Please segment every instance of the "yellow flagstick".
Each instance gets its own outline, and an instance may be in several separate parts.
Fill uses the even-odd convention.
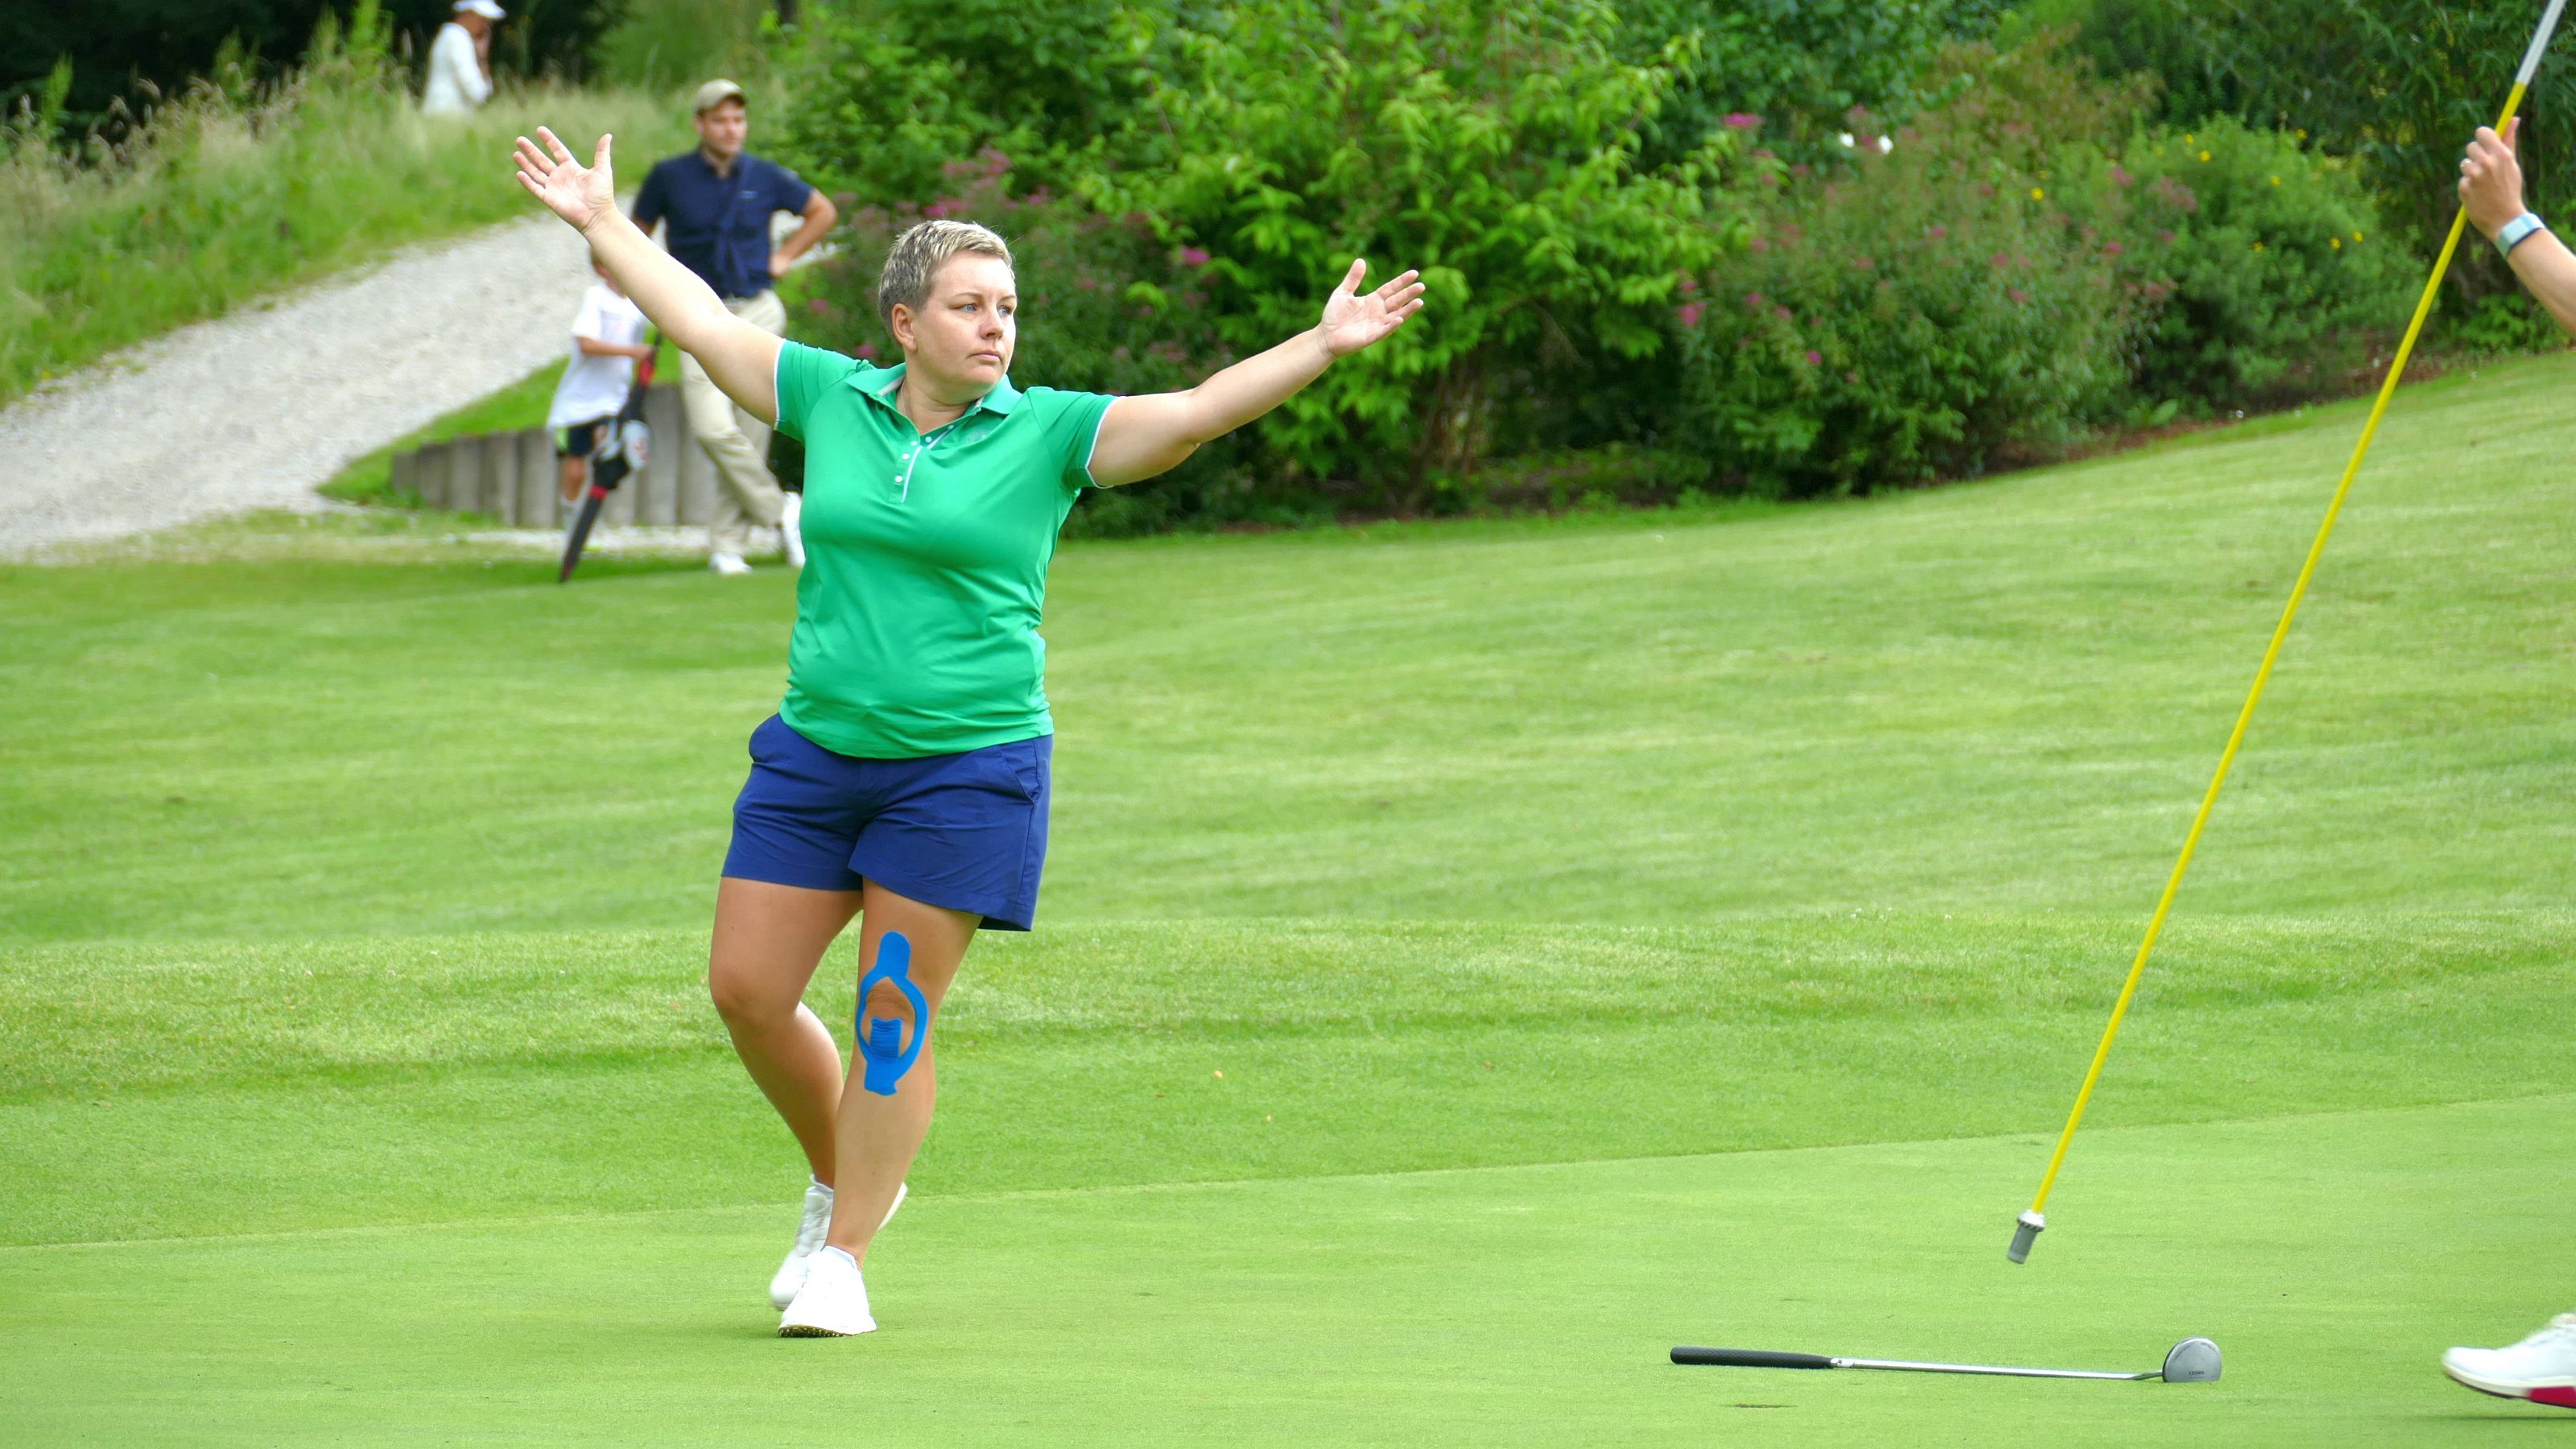
[[[2007,1260],[2024,1263],[2038,1233],[2045,1228],[2044,1208],[2179,887],[2350,490],[2437,294],[2467,223],[2464,207],[2456,217],[2300,572],[2141,943],[2029,1209],[2019,1215]],[[2500,136],[2508,131],[2567,0],[2550,0],[2494,128]]]

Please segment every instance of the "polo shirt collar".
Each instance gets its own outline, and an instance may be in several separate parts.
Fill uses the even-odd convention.
[[[847,383],[881,405],[899,412],[895,399],[909,364],[900,363],[868,373],[853,373]],[[1023,397],[1006,375],[957,420],[962,421],[980,411],[1006,417]]]

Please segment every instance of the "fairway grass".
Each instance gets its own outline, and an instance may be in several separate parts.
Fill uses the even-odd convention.
[[[2397,401],[2180,900],[2026,1268],[2001,1259],[2360,418],[2355,407],[2006,480],[1864,502],[1065,545],[1051,583],[1049,684],[1060,728],[1053,843],[1037,932],[981,939],[943,1013],[940,1116],[870,1273],[884,1332],[853,1343],[779,1342],[759,1292],[792,1230],[801,1170],[705,1003],[706,921],[748,733],[778,697],[791,580],[605,558],[576,585],[419,518],[327,520],[229,552],[224,528],[72,565],[0,571],[0,1439],[771,1442],[813,1424],[863,1443],[2446,1444],[2548,1412],[2474,1397],[2439,1378],[2442,1346],[2506,1342],[2573,1302],[2564,1154],[2576,1002],[2576,357],[2410,387]],[[2219,1385],[2052,1384],[1674,1369],[1674,1342],[2144,1370],[2188,1333],[2228,1350]],[[809,997],[846,1045],[855,961],[844,942]]]

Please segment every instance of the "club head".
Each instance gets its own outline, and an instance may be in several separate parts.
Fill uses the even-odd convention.
[[[2210,1339],[2205,1337],[2192,1337],[2178,1342],[2169,1352],[2164,1362],[2161,1376],[2166,1383],[2216,1382],[2221,1377],[2222,1359],[2218,1346]]]

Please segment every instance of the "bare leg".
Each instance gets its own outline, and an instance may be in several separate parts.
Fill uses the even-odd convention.
[[[559,491],[563,502],[567,504],[578,504],[587,481],[587,460],[577,455],[567,454],[562,457],[559,480]]]
[[[838,1121],[837,1159],[846,1170],[834,1203],[827,1245],[842,1248],[862,1263],[926,1135],[936,1097],[933,1043],[925,1034],[918,1057],[890,1097],[865,1090],[860,1072],[843,1084]],[[880,942],[888,931],[902,932],[912,948],[908,975],[932,1008],[934,1033],[937,1011],[981,920],[977,915],[934,907],[908,899],[870,882],[864,888],[860,970],[862,977],[875,965]],[[909,1019],[913,1013],[899,991],[881,982],[861,1006],[868,1015]],[[907,1040],[918,1025],[906,1025]]]
[[[841,1056],[824,1023],[802,1004],[803,992],[827,948],[860,907],[859,892],[817,890],[729,877],[720,879],[709,974],[710,993],[742,1061],[803,1148],[815,1179],[832,1185],[836,1158],[835,1118],[843,1091]]]

